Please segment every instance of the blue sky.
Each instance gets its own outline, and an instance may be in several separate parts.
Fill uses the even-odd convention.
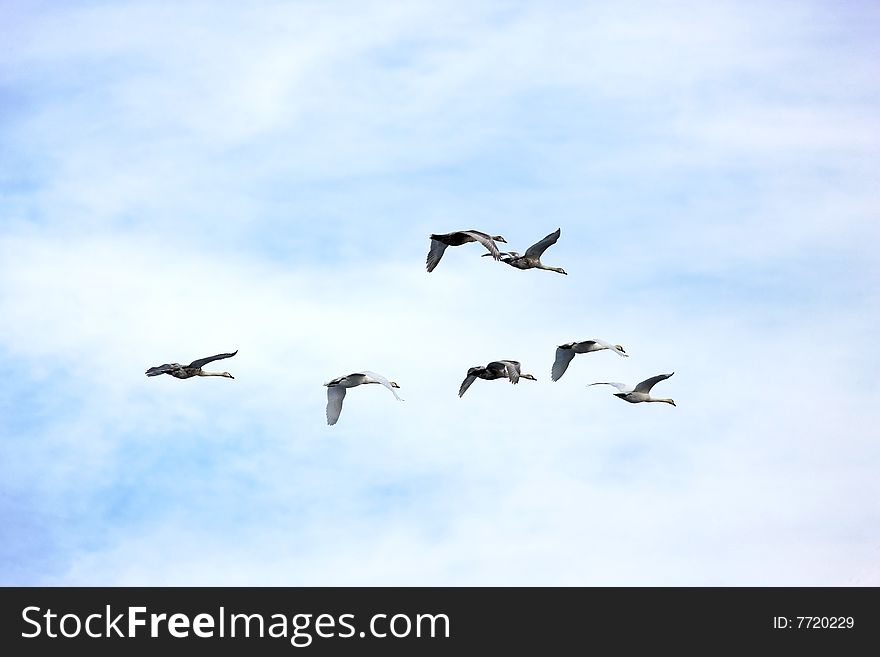
[[[285,3],[5,3],[0,12],[0,356],[0,583],[7,585],[392,584],[475,585],[880,585],[880,455],[877,369],[880,113],[880,11],[869,3],[481,2]],[[480,257],[477,245],[449,250],[433,274],[424,271],[429,233],[474,228],[503,236],[519,252],[559,226],[563,234],[543,260],[570,273],[521,272]],[[336,427],[325,425],[326,380],[367,368],[400,382],[403,404],[377,386],[352,390]],[[146,379],[146,367],[236,349],[240,354],[223,364],[237,379]],[[592,381],[636,381],[670,370],[677,374],[656,388],[679,405],[624,404]],[[602,353],[578,357],[557,384],[548,378],[556,344],[593,337],[623,344],[631,358]],[[477,382],[461,400],[456,393],[468,367],[500,358],[517,358],[538,382]]]

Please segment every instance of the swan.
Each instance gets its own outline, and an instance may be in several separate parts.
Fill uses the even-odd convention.
[[[558,381],[566,371],[571,361],[576,354],[588,353],[601,350],[610,350],[622,357],[628,357],[624,349],[621,345],[615,345],[599,339],[592,339],[584,341],[566,343],[557,347],[556,352],[555,361],[552,367],[551,376],[552,381]]]
[[[427,271],[432,272],[436,267],[448,246],[459,246],[471,242],[479,242],[488,249],[489,253],[484,255],[490,255],[497,260],[501,257],[495,242],[507,243],[502,236],[491,236],[485,233],[473,229],[464,231],[457,231],[445,234],[430,234],[431,244],[427,257]]]
[[[466,377],[460,386],[459,397],[462,397],[467,390],[476,379],[493,380],[501,378],[508,378],[512,384],[516,384],[520,379],[537,380],[532,374],[521,374],[521,363],[518,361],[508,360],[492,361],[485,366],[477,366],[469,368]]]
[[[669,378],[675,373],[656,375],[639,383],[633,388],[626,384],[615,382],[600,382],[589,385],[610,385],[616,387],[620,392],[613,395],[631,403],[650,402],[661,402],[670,404],[676,406],[675,402],[671,399],[665,398],[653,398],[648,394],[654,385],[659,382]]]
[[[186,366],[176,363],[165,364],[149,368],[145,373],[148,377],[157,376],[163,374],[169,374],[179,379],[187,379],[196,376],[218,376],[233,379],[234,377],[228,372],[207,372],[200,369],[206,364],[217,360],[229,358],[235,356],[238,350],[230,353],[225,353],[195,360]]]
[[[548,247],[556,243],[561,233],[561,228],[557,230],[543,238],[543,239],[529,247],[523,255],[515,251],[500,253],[500,260],[503,262],[519,269],[529,269],[536,268],[555,272],[567,275],[566,271],[560,267],[547,266],[540,262],[540,257]]]
[[[396,382],[390,381],[381,375],[370,371],[359,372],[336,378],[324,384],[328,389],[327,394],[328,400],[326,410],[327,421],[328,425],[335,425],[340,415],[347,388],[351,388],[364,384],[379,384],[389,389],[397,400],[403,401],[394,390],[401,388]]]

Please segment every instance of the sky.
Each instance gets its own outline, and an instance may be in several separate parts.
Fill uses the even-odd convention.
[[[880,7],[870,2],[518,2],[494,0],[353,3],[327,2],[0,2],[0,410],[0,585],[880,586],[880,351],[875,340],[880,319],[880,38]],[[449,248],[434,272],[424,271],[430,234],[473,228],[503,237],[518,252],[560,227],[561,238],[541,259],[568,272],[520,271],[484,257],[478,244]],[[401,403],[379,385],[350,389],[338,425],[325,425],[326,380],[369,369],[400,383]],[[147,367],[239,349],[234,358],[216,363],[236,379],[144,377]],[[502,358],[519,360],[537,382],[477,381],[461,400],[456,392],[469,367]],[[592,337],[622,344],[630,358],[603,352],[577,356],[560,382],[549,379],[556,345]],[[594,381],[637,381],[670,372],[653,392],[678,404],[626,404]]]

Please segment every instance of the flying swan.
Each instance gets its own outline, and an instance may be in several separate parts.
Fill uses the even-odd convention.
[[[225,353],[195,360],[186,366],[176,363],[165,364],[149,368],[145,373],[149,377],[167,374],[179,379],[187,379],[196,376],[219,376],[233,379],[234,377],[228,372],[207,372],[201,369],[203,366],[211,362],[232,357],[236,355],[238,350],[230,353]]]
[[[512,266],[522,270],[534,268],[557,272],[563,274],[568,274],[565,270],[560,267],[546,266],[540,260],[541,256],[548,247],[556,243],[561,233],[561,229],[556,230],[528,248],[523,256],[517,252],[513,251],[501,254],[501,261]]]
[[[430,234],[431,244],[427,257],[427,271],[432,272],[436,267],[448,246],[459,246],[472,242],[479,242],[488,249],[489,253],[484,255],[490,255],[497,260],[501,257],[495,242],[507,243],[502,236],[491,236],[485,233],[473,229],[464,231],[457,231],[445,234]]]
[[[671,399],[665,398],[653,398],[648,394],[654,385],[659,382],[669,378],[675,373],[661,374],[647,379],[639,383],[633,388],[625,384],[617,382],[600,382],[589,385],[610,385],[615,387],[621,392],[613,393],[615,396],[631,403],[650,402],[661,402],[670,404],[676,406],[675,402]]]
[[[339,418],[346,393],[346,389],[365,384],[380,384],[389,389],[397,400],[404,401],[395,393],[395,388],[401,388],[395,381],[390,381],[381,375],[370,371],[365,371],[360,373],[354,373],[336,378],[324,384],[328,388],[327,395],[328,399],[326,410],[327,421],[328,425],[335,425]]]
[[[570,363],[576,354],[580,354],[603,350],[610,350],[622,357],[628,357],[624,349],[621,345],[615,345],[599,339],[592,339],[583,341],[566,343],[558,346],[556,350],[555,361],[552,367],[551,374],[552,381],[558,381],[566,371]]]
[[[520,379],[537,380],[532,374],[521,374],[521,363],[518,361],[508,360],[492,361],[485,366],[477,366],[469,368],[466,377],[460,386],[459,397],[462,397],[474,381],[478,378],[486,380],[493,380],[503,378],[508,378],[512,384],[516,384]]]

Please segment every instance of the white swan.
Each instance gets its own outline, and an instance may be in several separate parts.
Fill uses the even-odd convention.
[[[566,343],[557,347],[556,351],[555,360],[551,372],[551,377],[552,381],[558,381],[566,371],[571,361],[576,354],[580,354],[603,350],[610,350],[622,357],[628,357],[624,349],[621,345],[615,345],[599,339],[592,339],[583,341]]]
[[[149,368],[145,373],[149,377],[167,374],[179,379],[187,379],[196,376],[218,376],[228,378],[235,378],[228,372],[206,372],[201,369],[206,364],[218,360],[232,357],[237,354],[237,349],[235,352],[219,354],[195,360],[186,366],[176,363],[165,364]]]
[[[430,234],[431,244],[427,257],[427,271],[432,272],[439,262],[448,246],[458,246],[472,242],[479,242],[488,249],[489,253],[484,255],[491,255],[496,261],[501,257],[495,242],[507,243],[502,236],[492,236],[474,229],[465,231],[457,231],[445,234]]]
[[[671,399],[665,398],[653,398],[648,394],[654,385],[659,382],[669,378],[675,373],[661,374],[647,379],[637,384],[634,388],[626,384],[615,382],[598,382],[589,385],[610,385],[616,387],[620,392],[613,395],[631,403],[650,402],[661,402],[670,404],[676,406],[675,402]]]
[[[404,401],[395,393],[395,388],[401,388],[395,381],[390,381],[381,375],[370,371],[366,371],[358,373],[354,373],[334,379],[324,384],[328,389],[327,393],[328,399],[326,410],[327,421],[328,425],[335,425],[340,415],[347,388],[351,388],[364,384],[379,384],[389,389],[397,400]]]
[[[521,363],[518,361],[508,360],[492,361],[485,366],[477,366],[469,368],[466,377],[460,386],[459,397],[463,395],[475,380],[479,378],[486,380],[493,380],[501,378],[508,378],[512,384],[516,384],[520,379],[537,380],[532,374],[521,374]]]

